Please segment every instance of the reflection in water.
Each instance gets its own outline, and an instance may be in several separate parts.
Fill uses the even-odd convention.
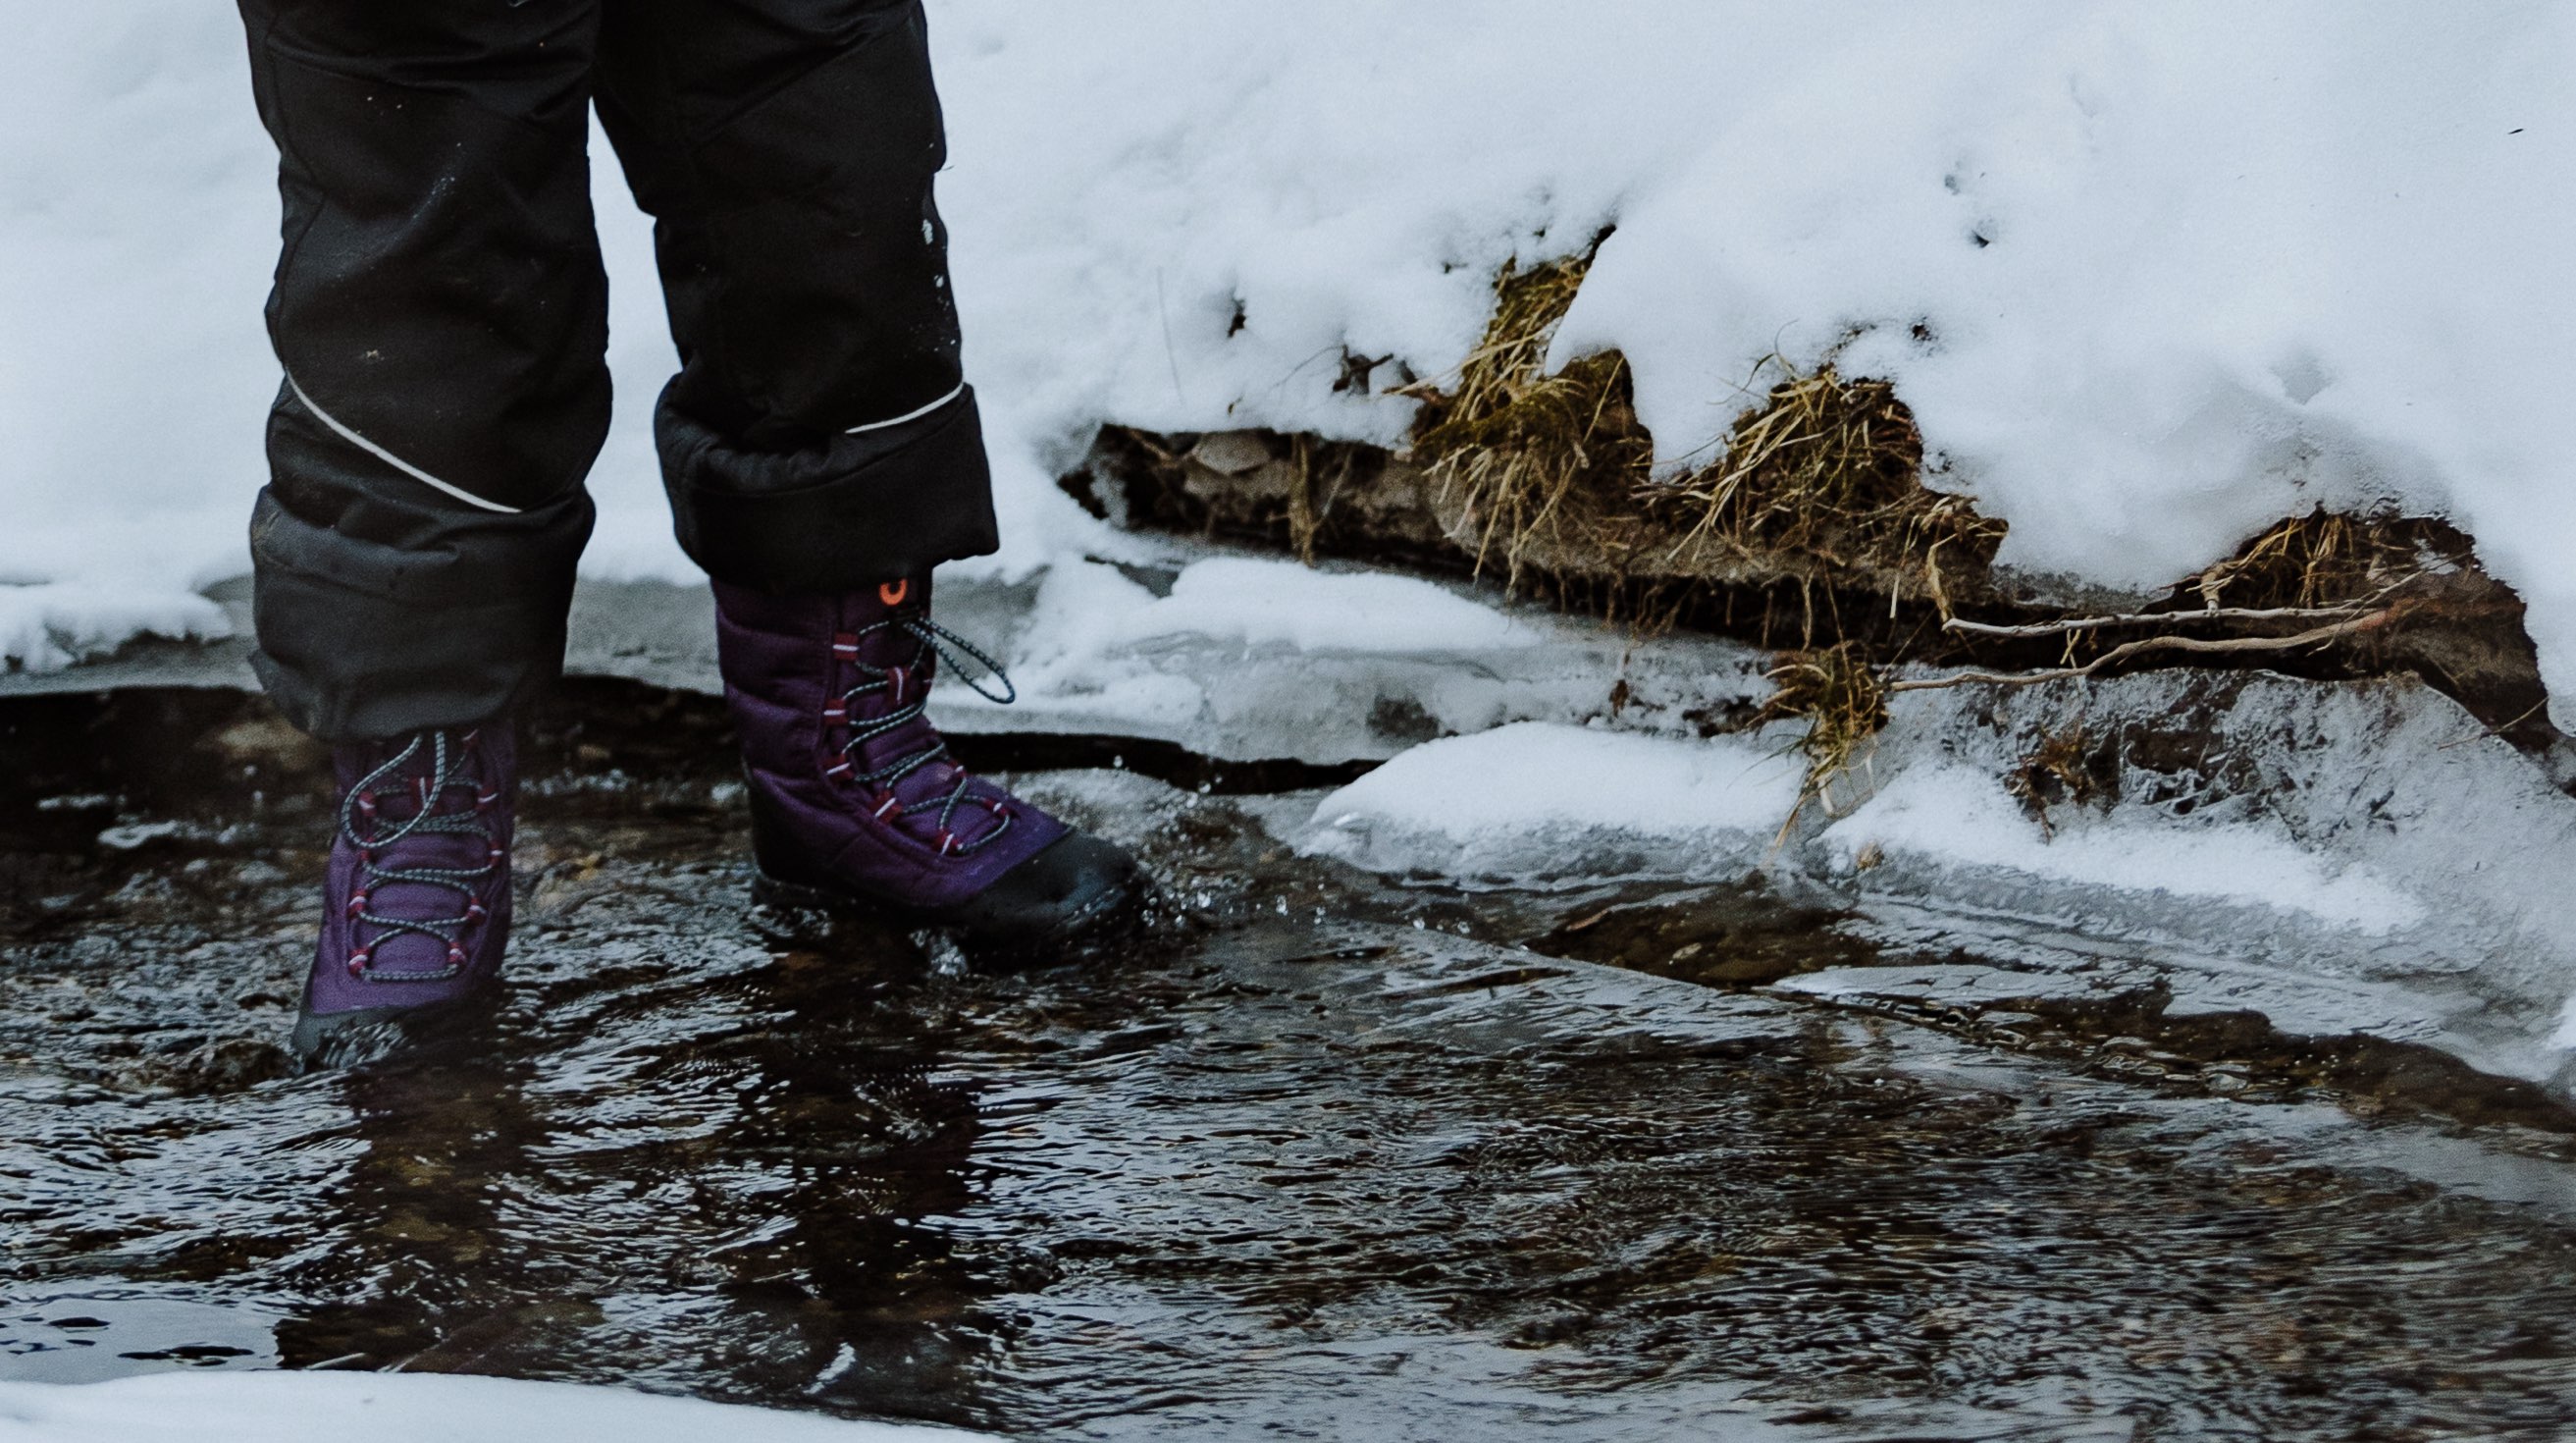
[[[744,918],[736,818],[724,810],[561,795],[530,805],[523,934],[497,1010],[372,1062],[294,1077],[269,1047],[290,1016],[315,857],[291,802],[251,826],[177,828],[131,854],[96,853],[23,829],[0,934],[0,1228],[0,1377],[236,1364],[453,1370],[627,1383],[744,1401],[1097,1437],[1297,1431],[1379,1436],[1550,1425],[1569,1436],[2411,1437],[2559,1428],[2576,1415],[2576,1172],[2536,1135],[2361,1121],[2317,1104],[2256,1106],[2095,1076],[1963,1035],[1752,992],[1585,967],[1444,936],[1440,924],[1526,938],[1574,926],[1595,901],[1386,893],[1276,855],[1232,802],[1143,792],[1133,779],[1095,790],[1164,866],[1270,920],[1169,943],[1093,973],[971,980],[939,974],[899,938],[764,932]],[[1852,962],[1851,941],[1720,898],[1690,939],[1794,971],[1804,926],[1817,961]]]
[[[971,1415],[972,1371],[993,1329],[976,1302],[994,1290],[927,1219],[958,1213],[972,1202],[965,1169],[978,1126],[973,1096],[937,1073],[933,1017],[914,1006],[925,979],[909,950],[757,953],[732,936],[710,950],[673,936],[605,972],[549,974],[536,956],[538,992],[468,1026],[443,1028],[335,1076],[352,1124],[319,1144],[360,1148],[316,1206],[334,1233],[280,1277],[298,1292],[326,1299],[278,1328],[285,1364],[654,1380],[746,1399],[846,1398],[866,1412],[961,1420]],[[587,926],[558,929],[567,939],[598,935]],[[542,918],[530,952],[548,951]]]

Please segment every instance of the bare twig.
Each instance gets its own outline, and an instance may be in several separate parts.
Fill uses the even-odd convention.
[[[2440,745],[2437,750],[2445,751],[2491,739],[2502,739],[2506,731],[2519,725],[2544,709],[2549,701],[2545,695],[2542,699],[2507,721],[2491,726],[2482,726],[2476,734]]]
[[[2082,666],[2027,673],[1961,672],[1942,677],[1891,681],[1885,685],[1888,692],[1941,689],[1974,683],[2016,686],[2090,676],[2126,661],[2161,652],[2212,653],[2279,653],[2320,645],[2384,625],[2396,618],[2397,608],[2392,607],[2338,621],[2287,637],[2242,637],[2215,639],[2175,636],[2147,637],[2118,646]]]
[[[2007,627],[1954,617],[1942,623],[1945,630],[1986,637],[2018,639],[2060,636],[2106,629],[2203,621],[2319,621],[2363,615],[2368,608],[2362,602],[2341,606],[2306,608],[2214,608],[2163,613],[2138,613],[2082,617]]]

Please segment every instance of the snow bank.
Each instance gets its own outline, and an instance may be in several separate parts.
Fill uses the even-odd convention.
[[[1533,721],[1424,744],[1321,800],[1299,849],[1382,871],[1536,880],[1640,874],[1701,877],[1737,875],[1758,862],[1798,801],[1801,771],[1777,744],[1730,736],[1701,743]]]
[[[1192,4],[957,1],[936,11],[957,159],[946,181],[973,363],[1035,448],[1058,462],[1096,417],[1181,430],[1262,424],[1391,442],[1410,420],[1408,403],[1339,389],[1344,354],[1385,359],[1372,383],[1451,372],[1479,335],[1498,263],[1573,251],[1616,221],[1556,351],[1622,347],[1665,462],[1706,455],[1775,349],[1804,366],[1843,344],[1846,370],[1891,376],[1919,416],[1943,478],[2013,524],[2001,560],[2024,571],[2128,588],[2177,580],[2283,514],[2384,502],[2457,519],[2526,599],[2553,690],[2576,700],[2576,507],[2567,506],[2565,337],[2576,332],[2562,240],[2576,225],[2576,11],[2540,0],[2460,11],[2306,0],[2282,5],[2018,3],[1591,6],[1577,23],[1548,3],[1328,4],[1208,13]]]
[[[1125,615],[1117,629],[1120,639],[1131,643],[1172,636],[1197,636],[1255,645],[1280,644],[1305,652],[1457,652],[1531,646],[1543,639],[1538,631],[1492,608],[1417,579],[1385,574],[1323,572],[1289,561],[1227,557],[1195,562],[1177,574],[1169,594]]]
[[[1181,430],[1265,424],[1394,442],[1411,419],[1391,384],[1452,371],[1477,338],[1501,262],[1574,252],[1616,221],[1558,348],[1623,347],[1666,462],[1706,452],[1774,349],[1805,365],[1843,344],[1845,369],[1889,375],[1916,409],[1944,476],[2013,524],[2003,559],[2030,572],[2127,587],[2175,579],[2280,514],[2381,501],[2456,518],[2525,597],[2553,689],[2576,699],[2576,507],[2565,505],[2566,342],[2576,311],[2560,262],[2576,211],[2576,10],[2539,0],[2462,8],[2194,3],[1621,4],[1568,12],[1541,0],[1346,1],[1213,11],[1185,0],[931,0],[954,162],[943,182],[973,371],[991,424],[1012,577],[1073,554],[1129,555],[1049,484],[1102,419]],[[183,595],[242,563],[241,518],[258,476],[259,413],[276,380],[257,315],[274,241],[273,189],[230,11],[174,0],[27,14],[0,60],[0,436],[0,584],[114,587],[136,605],[90,610],[88,590],[22,603],[89,635],[185,625]],[[604,507],[592,575],[684,576],[662,516],[643,420],[668,365],[642,224],[600,165],[621,415],[595,483]],[[18,624],[0,642],[22,662],[71,650]],[[1348,388],[1346,356],[1378,363]]]
[[[259,426],[278,379],[260,332],[260,307],[275,241],[274,160],[250,110],[238,17],[227,7],[142,0],[113,8],[16,6],[0,64],[0,369],[0,663],[55,668],[138,633],[221,635],[221,617],[193,592],[244,567],[248,499],[259,478]]]
[[[967,1443],[980,1435],[942,1429],[875,1424],[587,1386],[453,1375],[236,1371],[158,1374],[84,1385],[0,1383],[0,1438],[13,1443],[343,1443],[463,1443],[467,1440],[545,1439],[552,1443],[844,1443]]]
[[[148,583],[132,587],[78,582],[0,586],[0,654],[28,671],[54,671],[107,652],[136,635],[144,633],[182,639],[219,639],[232,634],[232,621],[220,605],[193,592]]]

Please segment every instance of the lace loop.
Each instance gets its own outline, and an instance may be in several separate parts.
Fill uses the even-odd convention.
[[[903,619],[904,628],[949,663],[958,679],[982,697],[999,705],[1010,705],[1016,702],[1016,690],[1001,666],[986,654],[963,638],[923,616],[914,616]],[[1002,694],[996,695],[967,673],[963,660],[942,645],[943,641],[956,647],[975,660],[1002,689]]]
[[[897,820],[935,814],[933,846],[944,856],[963,856],[983,848],[1005,834],[1015,822],[1005,792],[977,792],[980,780],[949,757],[947,743],[933,731],[929,744],[862,771],[866,746],[924,720],[929,688],[908,685],[926,656],[946,661],[964,684],[987,700],[1005,706],[1016,701],[1016,689],[999,663],[967,640],[931,621],[919,609],[906,607],[835,642],[834,652],[869,679],[839,694],[825,720],[851,724],[851,733],[840,749],[843,761],[828,771],[878,795],[876,815]],[[895,630],[916,642],[912,660],[900,666],[876,666],[860,658],[861,645],[873,634]],[[956,772],[954,785],[919,802],[901,805],[893,790],[898,783],[935,764],[945,764]],[[958,836],[951,826],[957,810],[972,798],[991,810],[995,825],[970,840]],[[896,704],[880,715],[862,721],[855,705],[863,698],[881,695]],[[989,690],[966,667],[970,657],[1001,689]]]
[[[374,937],[354,946],[349,962],[352,975],[364,975],[375,953],[389,938],[412,933],[444,944],[451,964],[449,974],[420,974],[417,981],[451,974],[461,963],[464,930],[485,916],[479,901],[480,884],[505,864],[506,854],[484,822],[490,805],[483,801],[482,778],[468,776],[460,768],[471,750],[472,732],[462,743],[452,742],[444,729],[414,735],[399,752],[373,769],[352,786],[340,809],[339,831],[359,853],[361,878],[348,908],[352,924],[370,926],[376,929]],[[430,835],[473,835],[487,844],[484,864],[474,868],[387,865],[378,859],[406,839]],[[369,899],[388,884],[412,884],[455,892],[464,898],[466,911],[454,917],[404,919],[370,910]],[[417,803],[411,816],[385,829],[376,829],[380,811],[378,788],[390,780]],[[438,802],[450,788],[465,787],[477,799],[470,807],[459,811],[438,811]],[[407,787],[399,779],[404,768],[428,748],[428,771],[414,776]]]

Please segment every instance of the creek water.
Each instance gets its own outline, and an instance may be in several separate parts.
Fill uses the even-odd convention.
[[[1295,858],[1263,819],[1312,800],[1086,768],[1021,777],[1042,798],[1142,849],[1186,918],[1090,967],[973,977],[905,937],[747,909],[742,820],[711,720],[641,694],[541,732],[517,856],[523,909],[506,993],[494,1008],[334,1067],[301,1070],[279,1049],[293,1014],[327,821],[307,758],[240,703],[177,696],[65,701],[11,713],[0,862],[0,1378],[76,1381],[172,1367],[406,1368],[609,1382],[738,1401],[1064,1437],[1445,1436],[1475,1426],[1578,1438],[2413,1438],[2563,1434],[2576,1426],[2576,1180],[2561,1115],[2526,1101],[2501,1114],[2455,1084],[2342,1091],[2312,1053],[2254,1036],[2179,1049],[2105,1014],[1952,1016],[1840,1005],[1762,985],[1819,967],[1900,966],[1834,922],[1741,887],[1477,893],[1389,882]]]

